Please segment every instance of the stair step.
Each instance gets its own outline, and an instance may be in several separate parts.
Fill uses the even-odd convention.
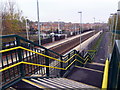
[[[23,79],[17,83],[12,86],[13,88],[18,89],[29,89],[38,90],[51,89],[64,90],[68,89],[66,90],[71,90],[83,88],[97,88],[95,87],[81,83],[76,81],[65,78],[41,78],[43,79],[39,78],[33,78],[35,79],[32,78],[30,79]]]
[[[88,85],[85,85],[85,84],[74,81],[69,79],[63,78],[51,78],[49,79],[44,79],[52,83],[59,85],[61,85],[65,88],[75,89],[76,88],[96,88]]]
[[[41,85],[46,88],[56,88],[56,87],[43,82],[36,79],[29,79],[32,81],[36,83]]]
[[[101,66],[105,66],[105,64],[94,62],[90,63],[92,64],[101,65]]]
[[[103,73],[103,71],[98,70],[85,67],[76,66],[74,67],[81,68],[92,71],[97,72]]]
[[[88,85],[90,85],[96,87],[101,88],[102,82],[103,73],[99,72],[98,73],[98,69],[97,71],[92,69],[88,69],[81,67],[77,67],[73,68],[73,69],[69,74],[67,77],[69,79],[71,79],[79,82],[84,83]]]
[[[21,81],[18,82],[11,86],[12,87],[17,90],[19,89],[21,90],[24,89],[22,90],[29,89],[38,90],[42,90],[42,88],[44,88],[39,85],[35,83],[29,83],[21,80]]]
[[[45,83],[49,84],[49,85],[55,86],[56,88],[65,88],[63,85],[60,85],[59,83],[57,85],[55,81],[52,82],[48,81],[49,79],[46,80],[46,79],[40,79],[39,77],[37,80],[42,81]],[[70,87],[70,88],[72,88]],[[55,82],[55,83],[54,83]],[[67,88],[67,87],[66,87]]]
[[[71,82],[70,84],[66,83],[65,84],[65,80],[57,78],[53,79],[45,79],[48,81],[57,85],[60,85],[61,86],[65,88],[75,88],[75,87]],[[77,86],[76,88],[78,88]],[[60,86],[58,86],[58,87],[59,87]]]
[[[95,69],[95,70],[104,71],[104,66],[102,65],[89,63],[85,65],[86,68]]]

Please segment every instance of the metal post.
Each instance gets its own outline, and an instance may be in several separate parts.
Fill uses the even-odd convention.
[[[49,67],[46,67],[46,75],[48,78],[50,74],[49,71]],[[49,58],[46,57],[45,59],[46,65],[47,66],[49,66]],[[45,50],[45,55],[48,55],[49,56],[48,50]]]
[[[81,50],[81,37],[82,25],[82,12],[77,12],[80,13],[80,52]]]
[[[117,10],[117,14],[116,18],[115,29],[114,42],[115,43],[116,36],[116,32],[118,24],[119,11],[120,11],[120,10]]]
[[[111,40],[113,40],[114,36],[113,37],[114,33],[113,35],[112,31],[116,29],[114,29],[114,23],[115,25],[114,21],[115,23],[115,18],[117,14],[116,12],[115,14],[111,14],[112,16],[111,29],[111,31],[112,35]],[[114,43],[113,42],[115,41],[111,42],[112,47]]]
[[[75,29],[74,27],[75,31],[74,29],[75,32],[75,36],[76,34],[76,24],[74,24]]]
[[[24,69],[24,65],[22,64],[21,63],[19,69],[20,67],[19,71],[20,69],[21,78],[24,77],[25,73]],[[17,50],[19,62],[23,61],[22,60],[22,50],[20,49]],[[17,45],[17,46],[21,46],[20,39],[21,38],[16,37]]]
[[[63,70],[60,70],[60,77],[62,77],[64,73],[63,74]],[[60,62],[60,68],[63,68],[63,62]],[[63,61],[62,56],[60,58],[61,61]]]
[[[60,22],[59,24],[60,19],[58,19],[58,31],[60,34]]]
[[[94,20],[94,36],[95,34],[95,17],[93,18]],[[95,39],[95,38],[94,37],[94,39]]]
[[[28,28],[27,27],[28,26],[27,23],[27,18],[26,21],[26,28],[27,38],[29,40]]]
[[[37,1],[37,10],[38,22],[38,33],[39,41],[39,45],[41,45],[41,40],[40,35],[41,33],[40,32],[40,28],[39,15],[39,5],[38,0]]]

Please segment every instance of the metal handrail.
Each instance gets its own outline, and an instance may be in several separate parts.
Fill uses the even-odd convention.
[[[0,53],[1,53],[13,50],[20,49],[21,49],[32,52],[33,53],[35,53],[42,56],[55,60],[61,62],[66,63],[70,60],[75,56],[77,56],[83,60],[85,61],[89,56],[88,55],[85,59],[80,56],[81,55],[75,54],[68,59],[69,60],[63,61],[61,60],[47,55],[33,51],[29,49],[19,46],[18,47],[10,48],[11,49],[1,50]]]
[[[108,85],[108,78],[109,66],[109,62],[107,58],[105,65],[104,73],[103,78],[102,85],[102,89],[107,89]]]
[[[12,65],[0,70],[0,72],[2,72],[16,66],[21,64],[25,64],[38,66],[51,68],[63,70],[67,70],[75,61],[77,61],[81,63],[79,60],[75,59],[76,60],[72,60],[74,61],[72,62],[65,68],[54,67],[45,65],[38,64],[27,62],[22,61]]]
[[[37,44],[22,37],[17,35],[6,35],[4,36],[0,36],[0,38],[8,38],[15,37],[25,41],[32,44],[41,48],[49,51],[59,56],[63,56],[62,55],[51,50]]]

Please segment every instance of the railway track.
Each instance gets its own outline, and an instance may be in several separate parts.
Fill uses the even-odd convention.
[[[77,38],[76,38],[72,40],[66,42],[58,45],[51,48],[50,49],[58,53],[63,55],[64,54],[73,48],[80,44],[80,37],[79,37]],[[97,31],[96,30],[94,34],[93,32],[83,35],[81,38],[81,42],[83,42],[95,34],[99,32]]]

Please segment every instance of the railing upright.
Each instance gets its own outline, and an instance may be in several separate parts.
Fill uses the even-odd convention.
[[[18,56],[19,62],[23,61],[22,58],[22,51],[23,50],[19,49],[16,51],[18,52]],[[20,69],[21,77],[24,77],[25,74],[24,73],[23,64],[20,64]],[[21,45],[20,40],[20,38],[18,37],[16,37],[17,46],[20,46]]]
[[[63,74],[63,70],[61,70],[60,73],[60,77],[62,77],[64,73]],[[63,68],[63,63],[64,62],[60,62],[60,68]],[[62,60],[63,61],[62,56],[60,56],[60,60]]]
[[[49,66],[49,58],[45,57],[45,60],[46,66]],[[46,76],[49,77],[49,69],[50,68],[46,67]],[[49,56],[48,50],[45,50],[45,55],[48,55]]]

